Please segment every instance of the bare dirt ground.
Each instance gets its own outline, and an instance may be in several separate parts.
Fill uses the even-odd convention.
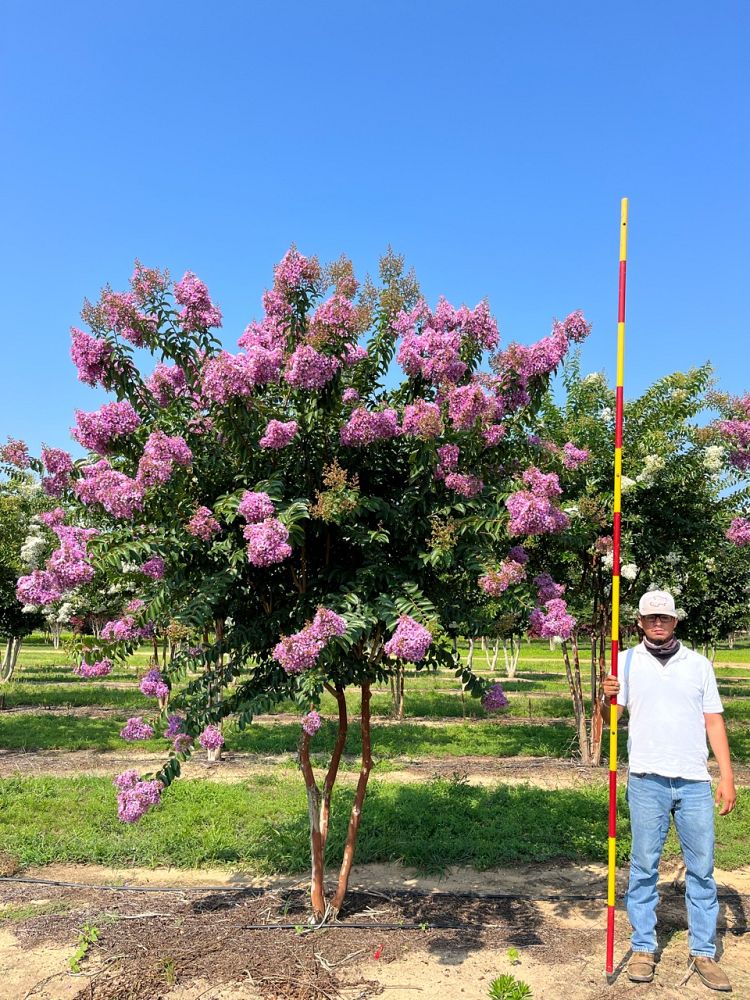
[[[493,978],[508,972],[532,986],[534,1000],[621,1000],[626,997],[668,1000],[711,996],[694,976],[685,984],[687,944],[678,866],[664,866],[659,915],[661,957],[653,986],[631,985],[621,971],[609,985],[603,973],[606,908],[600,897],[605,880],[602,866],[529,865],[481,873],[458,868],[442,879],[420,877],[395,865],[357,867],[353,873],[352,889],[338,925],[311,931],[307,926],[307,894],[294,879],[249,880],[240,873],[223,871],[111,870],[89,866],[56,866],[25,873],[30,877],[87,884],[88,888],[0,881],[0,997],[4,1000],[284,1000],[367,1000],[371,997],[485,1000]],[[750,870],[721,874],[720,956],[739,997],[750,997]],[[74,975],[67,964],[84,923],[97,928],[98,935]],[[628,920],[618,913],[616,962],[627,961]],[[124,883],[167,892],[96,889],[95,885]]]
[[[529,784],[548,789],[573,788],[592,785],[605,786],[608,780],[607,768],[587,768],[568,760],[552,758],[462,756],[438,759],[431,757],[389,759],[387,770],[378,770],[377,765],[373,773],[378,780],[405,783],[422,782],[431,778],[460,776],[471,785],[492,786],[502,782],[508,784]],[[128,768],[135,768],[144,773],[158,769],[164,762],[164,755],[144,752],[94,751],[32,751],[0,750],[0,778],[49,775],[55,777],[96,776],[113,776]],[[182,765],[182,778],[224,783],[239,782],[260,774],[279,773],[279,766],[290,767],[295,755],[270,756],[228,751],[219,762],[208,762],[203,753],[199,753]],[[750,766],[735,765],[735,782],[740,787],[750,787]],[[343,783],[356,782],[358,773],[342,771],[338,777]],[[714,777],[719,777],[715,762],[710,760],[709,769]],[[627,769],[623,766],[619,769],[622,782],[626,777]]]

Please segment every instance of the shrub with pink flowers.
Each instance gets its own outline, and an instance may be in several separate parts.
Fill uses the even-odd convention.
[[[73,329],[71,356],[82,381],[109,391],[112,398],[95,412],[78,414],[74,435],[90,454],[75,464],[59,449],[47,449],[41,462],[12,441],[2,451],[6,460],[30,467],[71,512],[51,527],[60,542],[52,557],[18,583],[24,602],[45,606],[96,573],[129,587],[119,611],[101,629],[100,652],[87,651],[78,670],[93,676],[98,664],[120,662],[142,639],[154,639],[154,665],[141,681],[141,693],[162,705],[162,717],[130,719],[122,731],[125,739],[147,739],[157,730],[169,743],[166,762],[152,781],[127,772],[118,783],[118,813],[132,823],[159,801],[196,743],[215,753],[223,741],[221,723],[231,717],[240,728],[275,703],[293,698],[301,709],[300,761],[308,792],[315,877],[310,895],[315,916],[337,913],[343,902],[371,763],[369,706],[372,683],[404,672],[404,664],[451,667],[469,694],[502,708],[500,694],[454,656],[453,578],[465,580],[468,616],[530,615],[539,606],[547,630],[567,621],[544,589],[545,605],[530,580],[547,570],[540,538],[560,535],[569,524],[558,475],[586,468],[582,442],[550,452],[530,444],[527,433],[554,370],[590,329],[580,313],[573,313],[536,344],[501,349],[498,328],[486,301],[470,306],[427,302],[401,259],[389,252],[381,264],[380,282],[358,283],[345,257],[326,268],[292,247],[276,267],[257,316],[235,334],[235,348],[217,338],[222,312],[204,282],[190,271],[174,284],[167,273],[137,263],[127,291],[106,290],[83,310],[87,331]],[[324,690],[336,697],[340,739],[356,692],[364,753],[341,880],[328,901],[321,876],[331,799],[317,784],[308,743],[321,724],[320,705]],[[178,635],[163,663],[155,639]],[[339,751],[332,757],[329,792],[338,771]],[[150,354],[142,373],[135,361]],[[190,683],[174,685],[190,669]]]

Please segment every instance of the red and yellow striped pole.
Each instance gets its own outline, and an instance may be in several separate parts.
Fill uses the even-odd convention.
[[[617,335],[617,363],[614,464],[613,546],[612,590],[611,673],[617,678],[618,672],[620,589],[621,499],[624,379],[625,313],[627,250],[628,198],[622,198],[621,205],[618,314]],[[616,882],[617,759],[617,699],[613,697],[610,704],[609,791],[608,882],[607,942],[606,947],[606,974],[611,975],[613,971]]]

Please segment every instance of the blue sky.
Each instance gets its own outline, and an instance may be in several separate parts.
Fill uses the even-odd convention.
[[[722,388],[737,393],[750,385],[747,342],[750,205],[749,76],[747,54],[750,8],[742,2],[491,2],[213,2],[58,3],[6,0],[0,43],[0,191],[4,236],[0,248],[3,312],[0,441],[8,435],[65,447],[75,408],[96,409],[105,397],[78,382],[68,355],[70,333],[84,296],[95,298],[104,282],[124,288],[134,260],[201,275],[225,313],[224,338],[229,349],[254,315],[274,264],[291,242],[325,260],[347,251],[360,275],[373,268],[388,243],[407,256],[431,302],[441,293],[457,304],[489,297],[504,340],[532,341],[548,332],[551,318],[581,307],[595,325],[584,351],[584,368],[614,370],[619,200],[631,198],[626,393],[632,396],[660,375],[711,359]]]

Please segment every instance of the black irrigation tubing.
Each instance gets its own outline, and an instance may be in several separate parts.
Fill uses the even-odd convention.
[[[184,886],[151,886],[96,884],[44,879],[21,876],[0,876],[0,883],[15,883],[102,891],[156,893],[187,893],[191,892],[218,893],[253,893],[259,896],[272,892],[294,891],[300,887],[295,885],[273,888],[256,887],[244,885]],[[558,902],[573,901],[586,902],[607,899],[607,893],[563,893],[536,895],[513,893],[478,893],[462,891],[448,892],[429,892],[421,893],[417,890],[403,889],[394,889],[389,892],[354,888],[350,892],[381,897],[387,896],[420,895],[434,899],[463,899],[479,901],[510,900],[535,902],[544,901]],[[741,893],[731,890],[718,893],[718,899],[750,899],[750,893]],[[671,885],[671,895],[682,895],[683,891]]]

